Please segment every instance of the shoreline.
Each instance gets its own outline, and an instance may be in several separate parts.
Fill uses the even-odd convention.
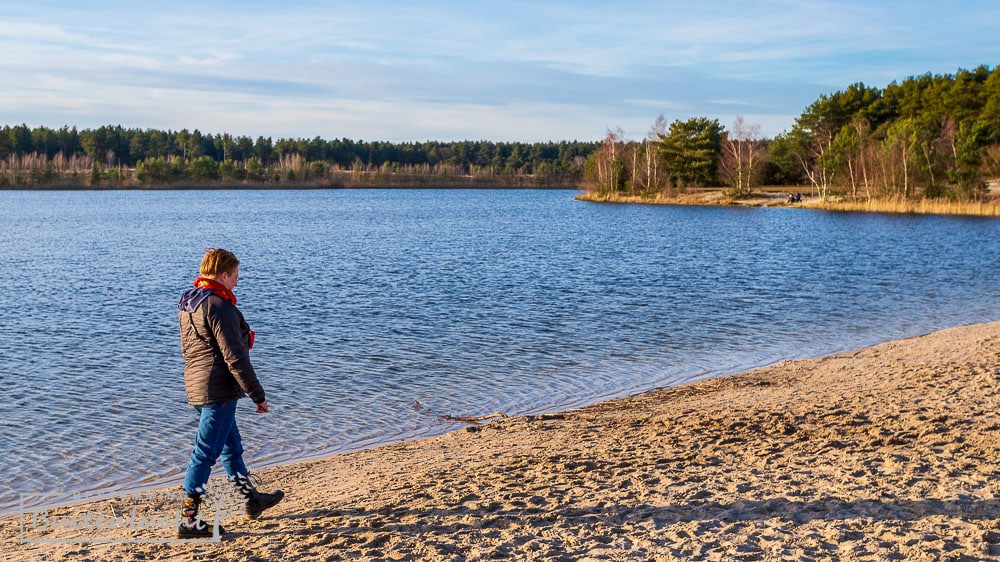
[[[877,199],[853,201],[839,197],[824,199],[814,194],[805,195],[815,191],[805,185],[796,187],[763,188],[746,197],[734,198],[726,194],[723,188],[698,188],[674,195],[657,194],[653,196],[632,196],[614,193],[597,194],[586,192],[576,195],[575,200],[596,203],[695,206],[760,207],[780,207],[839,212],[874,213],[924,215],[947,215],[993,217],[1000,216],[1000,195],[994,192],[989,194],[981,201],[954,201],[939,199]],[[795,193],[802,196],[800,201],[788,202],[788,196]]]
[[[62,192],[85,191],[101,192],[180,191],[267,191],[342,190],[392,190],[409,191],[432,190],[486,190],[509,191],[542,190],[577,191],[576,200],[591,203],[693,206],[717,206],[751,208],[758,207],[780,207],[838,212],[916,215],[942,215],[980,217],[1000,217],[1000,194],[992,193],[977,201],[954,201],[938,199],[890,199],[852,200],[836,197],[825,200],[815,195],[802,195],[813,190],[803,186],[764,188],[747,197],[734,198],[726,194],[724,188],[692,188],[687,192],[669,196],[661,193],[651,197],[647,196],[615,194],[594,194],[577,184],[518,182],[484,182],[474,178],[452,178],[433,183],[401,181],[380,183],[368,181],[350,182],[216,182],[177,182],[166,184],[128,184],[101,186],[66,184],[0,186],[0,191],[21,192]],[[788,196],[794,192],[802,196],[801,200],[789,203]]]
[[[775,207],[808,208],[822,200],[814,196],[805,197],[799,203],[788,203],[788,196],[795,193],[808,193],[811,188],[800,186],[784,188],[776,188],[762,189],[749,196],[741,198],[734,198],[726,194],[724,188],[690,188],[683,193],[668,195],[664,193],[658,193],[651,197],[639,195],[627,195],[615,193],[598,193],[584,192],[574,198],[580,201],[615,204],[637,204],[691,206]]]
[[[749,371],[642,393],[560,413],[499,420],[434,437],[263,469],[264,489],[285,488],[287,499],[254,523],[236,515],[226,525],[234,531],[219,544],[138,544],[19,543],[18,517],[2,517],[4,546],[16,559],[185,560],[197,557],[264,560],[377,559],[400,557],[434,560],[460,560],[499,557],[534,560],[605,559],[810,560],[844,557],[867,560],[955,557],[1000,560],[1000,460],[996,459],[1000,444],[1000,321],[953,328],[815,359],[788,361]],[[108,540],[146,540],[143,530],[115,530],[100,535]],[[171,512],[170,489],[163,489],[155,513]],[[45,533],[49,539],[73,539],[71,528]],[[112,500],[85,505],[96,512],[116,503]]]

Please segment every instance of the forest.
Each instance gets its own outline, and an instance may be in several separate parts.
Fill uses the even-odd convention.
[[[0,127],[0,187],[119,187],[211,185],[242,186],[250,185],[339,187],[362,186],[417,187],[428,185],[451,187],[500,186],[529,187],[540,186],[577,187],[581,182],[585,160],[601,143],[571,141],[539,143],[470,141],[406,143],[368,142],[345,139],[278,139],[203,133],[197,130],[166,131],[105,126],[94,129],[30,127],[23,125]]]
[[[243,187],[570,187],[608,198],[670,196],[698,187],[724,188],[732,197],[746,197],[763,186],[801,186],[824,200],[923,199],[974,200],[983,198],[1000,175],[1000,68],[980,67],[945,75],[923,74],[878,89],[857,82],[838,92],[822,95],[804,110],[789,130],[773,138],[763,138],[759,126],[739,117],[726,126],[704,116],[668,122],[660,115],[642,140],[625,140],[620,130],[611,131],[599,142],[568,141],[540,143],[473,141],[380,142],[343,139],[278,139],[203,133],[198,130],[166,131],[105,126],[94,129],[30,127],[24,124],[0,127],[0,188]]]
[[[727,188],[733,197],[745,197],[761,186],[805,186],[824,200],[833,196],[847,200],[938,198],[962,201],[982,198],[1000,174],[1000,68],[979,67],[949,75],[922,74],[880,89],[858,83],[828,95],[824,95],[807,107],[790,130],[772,139],[760,137],[760,128],[738,117],[728,129],[717,121],[702,117],[668,123],[660,116],[642,141],[624,141],[619,131],[609,131],[600,148],[586,162],[585,183],[589,193],[646,197],[683,193],[687,188],[713,186]]]

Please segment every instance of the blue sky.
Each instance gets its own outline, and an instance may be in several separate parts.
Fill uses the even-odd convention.
[[[948,74],[983,64],[995,67],[1000,51],[1000,2],[858,1],[567,1],[502,2],[449,1],[295,2],[71,2],[45,0],[29,2],[0,2],[0,124],[90,128],[107,124],[256,136],[405,141],[479,139],[501,141],[595,140],[619,126],[628,138],[642,138],[660,113],[668,120],[711,117],[728,127],[739,114],[769,137],[788,129],[803,109],[819,97],[858,82],[880,87],[922,73]]]

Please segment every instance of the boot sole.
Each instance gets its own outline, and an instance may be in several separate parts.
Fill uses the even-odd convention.
[[[213,528],[209,525],[205,531],[197,531],[188,529],[182,525],[178,530],[176,537],[178,539],[197,539],[212,538],[214,537]],[[220,537],[224,536],[226,532],[224,528],[220,524],[219,529],[219,533]]]
[[[187,532],[187,533],[179,531],[176,536],[177,539],[209,539],[214,537],[214,534],[209,527],[209,531],[207,534],[194,532]],[[224,536],[224,533],[221,528],[219,535],[220,537]]]
[[[253,509],[248,505],[246,511],[248,518],[255,520],[259,518],[263,511],[278,504],[283,499],[284,495],[283,491],[278,491],[274,492],[278,497],[272,502],[265,505],[260,505],[257,509]]]

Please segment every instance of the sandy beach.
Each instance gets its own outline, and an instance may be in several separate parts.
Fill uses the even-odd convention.
[[[124,514],[137,504],[167,517],[179,506],[168,497],[180,488],[149,498],[122,498],[46,511],[43,518],[4,517],[2,560],[445,560],[1000,560],[1000,322],[956,328],[814,360],[793,361],[684,386],[664,389],[563,413],[495,420],[439,437],[263,470],[264,489],[283,488],[288,497],[256,522],[228,512],[225,497],[217,502],[228,532],[221,542],[150,542],[174,538],[171,531],[150,524],[107,529],[79,514]],[[86,543],[83,539],[137,542]]]

